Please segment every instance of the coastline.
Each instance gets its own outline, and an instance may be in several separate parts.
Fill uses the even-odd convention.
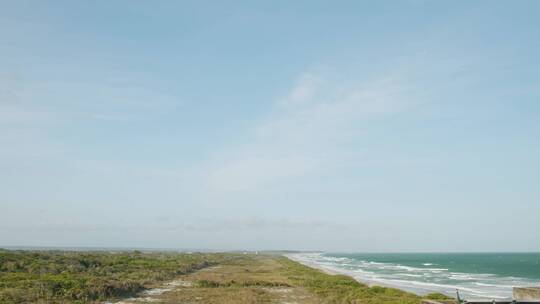
[[[316,269],[330,275],[339,275],[337,274],[347,275],[346,273],[337,271],[338,270],[331,269],[319,264],[301,259],[295,256],[299,254],[285,254],[284,256],[289,259],[293,261],[297,262],[308,267]],[[367,282],[360,282],[365,284]]]
[[[443,294],[448,297],[453,298],[456,296],[452,293],[448,293],[437,290],[430,290],[423,288],[415,288],[408,286],[401,286],[397,284],[388,283],[360,278],[357,276],[353,275],[345,270],[327,266],[317,263],[311,261],[302,257],[303,255],[311,253],[297,253],[285,255],[287,258],[303,265],[321,271],[326,274],[333,275],[344,275],[356,281],[369,287],[377,287],[390,288],[402,291],[403,292],[415,294],[415,295],[420,297],[424,297],[430,294]]]
[[[525,271],[522,276],[511,276],[502,272],[491,272],[489,267],[498,267],[498,262],[503,258],[522,263],[527,260],[534,267],[535,256],[525,258],[521,256],[515,256],[511,254],[485,254],[481,256],[459,254],[455,256],[451,254],[438,255],[421,254],[415,257],[409,254],[384,256],[365,254],[349,255],[343,254],[325,254],[321,252],[298,252],[284,255],[289,259],[308,267],[316,269],[327,274],[339,274],[348,276],[358,282],[371,287],[377,286],[396,289],[421,296],[425,296],[433,293],[443,294],[454,299],[458,290],[460,296],[470,300],[487,299],[505,300],[512,299],[513,287],[539,286],[538,279],[530,279]],[[483,272],[476,270],[467,271],[468,267],[476,267],[476,265],[484,266]],[[483,263],[487,261],[496,261],[486,265],[479,263],[478,260]],[[398,259],[408,259],[415,262],[402,262]],[[456,265],[456,261],[466,261]]]
[[[357,281],[370,287],[378,286],[380,287],[393,288],[401,290],[405,292],[411,292],[390,284],[384,284],[377,282],[367,280],[363,280],[353,276],[345,271],[342,271],[319,264],[299,258],[300,257],[296,256],[300,254],[286,254],[285,257],[291,260],[301,264],[308,267],[319,270],[326,274],[333,275],[345,275]],[[424,295],[427,293],[420,293],[412,292],[422,297]]]

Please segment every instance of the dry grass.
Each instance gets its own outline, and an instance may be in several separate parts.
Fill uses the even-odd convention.
[[[274,256],[239,256],[238,258],[227,262],[219,266],[208,268],[188,275],[182,276],[182,280],[191,281],[194,287],[180,288],[162,295],[159,299],[163,303],[221,303],[225,304],[278,303],[296,303],[300,304],[315,303],[321,303],[318,298],[301,286],[294,286],[285,274],[285,269],[278,258]]]
[[[263,290],[258,288],[185,288],[168,293],[162,296],[160,300],[166,303],[188,303],[229,304],[246,303],[244,304],[267,303],[272,303],[270,294]]]

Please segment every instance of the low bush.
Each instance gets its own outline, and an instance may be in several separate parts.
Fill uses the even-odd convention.
[[[115,253],[105,252],[33,251],[13,251],[0,249],[0,303],[79,303],[98,302],[109,299],[130,295],[142,290],[152,284],[171,279],[179,275],[212,265],[230,257],[220,254],[204,254],[160,253],[124,252]]]

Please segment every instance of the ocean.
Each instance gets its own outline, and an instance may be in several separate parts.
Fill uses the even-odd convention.
[[[351,276],[360,281],[372,284],[394,287],[421,295],[434,292],[455,296],[456,288],[464,299],[504,299],[512,297],[512,286],[540,286],[540,253],[384,253],[379,254],[347,253],[300,253],[291,255],[291,258],[307,265],[321,268]]]

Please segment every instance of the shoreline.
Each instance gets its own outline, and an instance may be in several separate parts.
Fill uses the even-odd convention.
[[[296,254],[285,254],[284,256],[289,259],[293,261],[297,262],[305,266],[321,271],[326,274],[333,275],[344,275],[350,277],[355,280],[370,287],[378,286],[380,287],[393,288],[401,290],[406,292],[410,292],[412,291],[405,290],[401,288],[388,284],[382,284],[382,283],[365,280],[358,279],[357,277],[352,276],[347,272],[329,268],[319,264],[308,261],[303,260],[298,258],[294,256]],[[412,292],[413,293],[417,295],[422,296],[426,294],[419,294],[421,293]]]
[[[284,254],[283,256],[293,261],[297,262],[301,264],[321,271],[327,274],[332,275],[345,274],[338,271],[324,267],[324,266],[311,262],[299,259],[294,256],[296,254]],[[360,282],[363,283],[365,282]]]
[[[469,299],[486,299],[507,300],[512,298],[512,290],[507,288],[508,284],[502,285],[502,283],[489,281],[482,281],[481,278],[471,283],[467,280],[468,285],[451,282],[447,283],[434,280],[429,276],[423,279],[396,279],[385,277],[380,278],[372,275],[372,272],[365,272],[369,275],[364,276],[364,270],[356,271],[357,268],[339,267],[340,263],[334,263],[331,255],[328,260],[324,259],[320,260],[314,256],[319,256],[321,252],[304,252],[302,253],[293,253],[283,255],[287,258],[308,267],[316,269],[326,274],[334,275],[338,274],[347,276],[362,284],[370,287],[379,286],[377,287],[391,288],[406,292],[412,293],[418,296],[423,297],[434,293],[441,294],[452,298],[456,298],[456,290],[458,290],[461,297]],[[398,265],[401,272],[405,271],[405,276],[409,275],[408,272],[420,270],[416,268]],[[463,276],[468,275],[467,273],[449,272],[452,276]],[[536,286],[534,285],[522,284],[512,286]],[[415,277],[425,275],[425,273],[414,274]]]
[[[411,293],[417,296],[422,297],[426,296],[430,294],[443,294],[448,297],[455,298],[455,295],[450,293],[444,293],[440,291],[434,290],[430,290],[419,288],[404,288],[398,285],[381,283],[381,282],[364,279],[362,279],[352,275],[346,271],[332,268],[299,258],[294,255],[301,255],[299,254],[286,254],[285,257],[291,260],[301,264],[308,267],[318,270],[326,274],[331,275],[343,275],[349,277],[354,280],[369,287],[377,287],[390,288],[398,290],[404,292]]]

